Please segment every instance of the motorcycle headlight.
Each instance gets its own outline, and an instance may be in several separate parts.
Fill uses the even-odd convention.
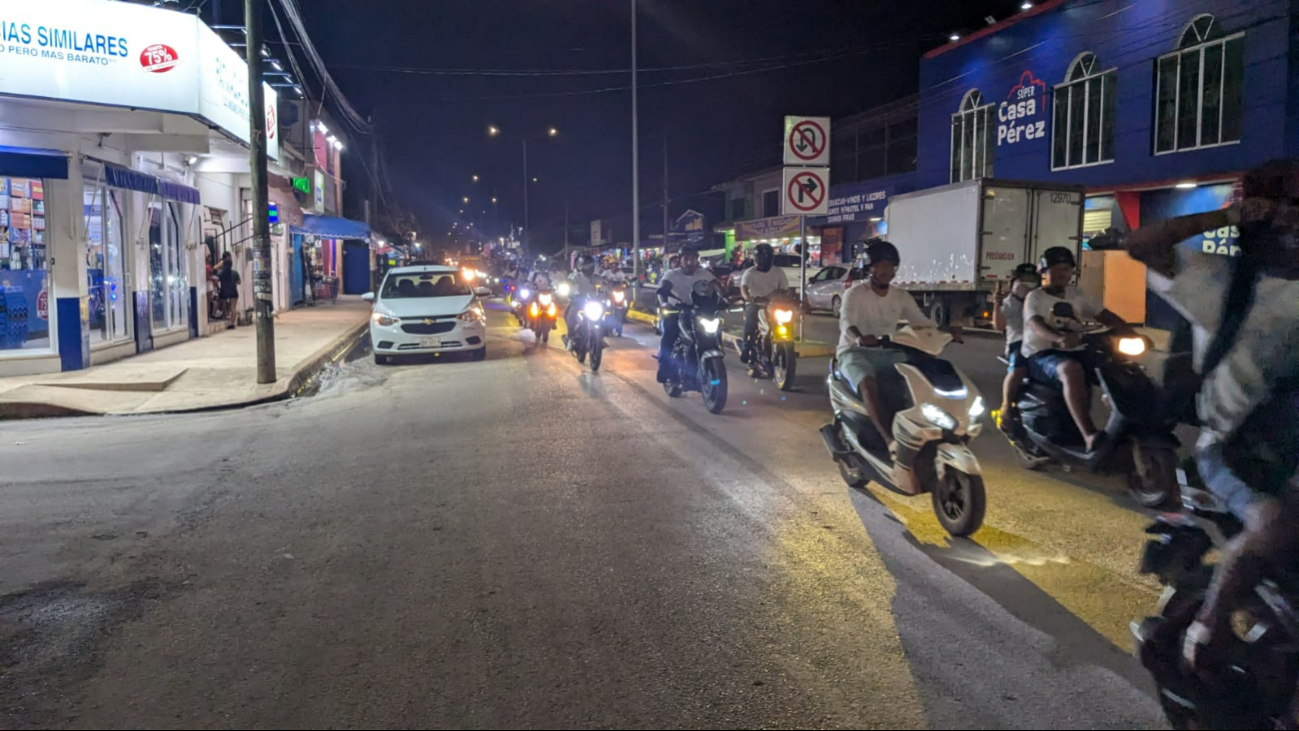
[[[624,301],[625,297],[625,293],[621,291],[615,291],[613,294],[613,298],[616,303],[620,304]]]
[[[699,317],[698,322],[703,329],[708,334],[716,334],[720,326],[721,322],[721,318],[707,318]]]
[[[547,313],[548,317],[557,317],[557,309],[556,305],[552,303],[548,306]]]
[[[552,295],[549,293],[541,293],[539,296],[539,301],[543,306],[550,305],[553,299]]]
[[[466,281],[472,281],[476,278],[476,274],[473,270],[467,269],[462,270],[462,275]]]
[[[395,317],[385,313],[376,312],[372,314],[372,321],[382,327],[389,327],[395,325],[400,322],[400,318]]]
[[[956,420],[946,411],[939,407],[931,403],[922,403],[921,406],[922,415],[934,425],[947,430],[954,429],[957,424]]]
[[[566,282],[562,282],[558,285],[557,290],[559,296],[564,297],[568,297],[571,291],[570,285]]]
[[[1140,337],[1122,337],[1118,343],[1118,351],[1122,354],[1131,357],[1137,357],[1142,355],[1146,352],[1147,346],[1144,338]]]
[[[792,310],[786,309],[776,309],[774,312],[775,319],[778,324],[787,324],[791,322],[794,314]]]
[[[583,311],[587,319],[592,321],[596,321],[602,318],[604,313],[604,305],[600,302],[596,300],[588,300],[584,306]]]
[[[526,288],[519,289],[519,294],[522,299],[528,299],[531,295],[530,290]]]
[[[976,419],[986,411],[986,407],[982,397],[978,396],[971,405],[968,412],[971,419]]]
[[[531,316],[536,317],[539,315],[540,310],[538,305],[536,302],[532,302],[530,309]]]

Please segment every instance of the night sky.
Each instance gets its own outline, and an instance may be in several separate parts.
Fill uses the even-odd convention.
[[[630,240],[630,17],[628,0],[300,0],[309,31],[341,87],[360,111],[377,113],[392,181],[403,204],[418,216],[424,237],[436,245],[469,195],[465,219],[492,221],[491,192],[499,195],[501,224],[523,221],[521,134],[537,139],[529,145],[529,173],[540,181],[531,190],[533,240],[543,247],[559,243],[566,200],[575,226],[597,217],[613,219],[618,240]],[[984,15],[1006,18],[1016,12],[1022,0],[640,0],[639,32],[642,232],[659,232],[663,136],[668,137],[674,217],[689,206],[714,214],[721,211],[720,195],[690,197],[738,174],[777,163],[783,114],[839,116],[865,110],[915,91],[919,55],[945,42],[951,31],[982,28]],[[355,193],[366,184],[356,156],[365,142],[348,148],[349,177]],[[502,136],[489,140],[485,129],[494,124],[503,130]],[[556,140],[545,138],[550,125],[562,131]],[[491,75],[490,71],[523,72],[514,76]]]

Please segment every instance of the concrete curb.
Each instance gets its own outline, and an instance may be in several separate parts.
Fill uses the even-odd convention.
[[[128,416],[160,414],[195,413],[235,409],[286,399],[299,392],[303,386],[326,365],[345,354],[368,329],[369,317],[345,331],[308,357],[294,365],[292,374],[278,379],[269,394],[240,401],[198,406],[186,408],[138,412],[104,412],[78,409],[48,403],[34,402],[0,402],[0,420],[81,416]]]

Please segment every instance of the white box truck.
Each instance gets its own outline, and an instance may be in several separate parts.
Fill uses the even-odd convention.
[[[970,324],[990,318],[990,300],[998,280],[1004,280],[1018,264],[1037,261],[1042,251],[1053,246],[1068,246],[1078,255],[1082,239],[1084,189],[1080,186],[982,179],[913,192],[892,197],[886,209],[887,239],[897,246],[903,259],[894,283],[910,292],[939,325]]]

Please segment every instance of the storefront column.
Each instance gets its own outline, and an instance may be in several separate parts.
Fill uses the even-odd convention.
[[[54,301],[58,353],[63,371],[81,370],[90,366],[89,319],[89,298],[86,262],[86,239],[84,223],[83,182],[80,164],[69,165],[68,180],[46,180],[45,193],[47,201],[58,204],[52,216],[47,217],[47,237],[50,260],[50,294]]]

